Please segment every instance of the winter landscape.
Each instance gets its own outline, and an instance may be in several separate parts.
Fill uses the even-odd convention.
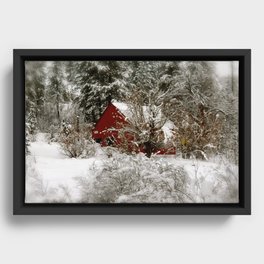
[[[207,61],[26,61],[25,66],[26,156],[25,203],[235,203],[239,203],[238,185],[238,62],[234,61],[219,62]]]

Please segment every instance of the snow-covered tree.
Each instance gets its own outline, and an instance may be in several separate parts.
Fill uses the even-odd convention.
[[[238,106],[238,76],[233,73],[233,76],[228,76],[220,79],[221,88],[221,106],[226,113],[225,118],[225,124],[223,128],[221,140],[221,153],[225,154],[228,159],[233,161],[234,163],[238,164]]]
[[[157,149],[164,144],[164,125],[169,121],[173,123],[174,140],[173,144],[177,145],[177,149],[182,151],[184,157],[190,157],[193,153],[197,157],[206,158],[208,153],[230,153],[237,158],[238,126],[238,79],[234,74],[224,79],[219,79],[216,75],[213,63],[202,61],[77,61],[49,63],[41,62],[26,62],[26,114],[33,121],[35,129],[47,132],[52,130],[53,137],[58,130],[58,126],[63,120],[77,127],[87,123],[96,123],[111,100],[116,100],[126,103],[129,107],[132,114],[129,119],[129,126],[124,128],[134,133],[134,143],[145,147],[148,157]],[[125,130],[120,133],[125,135]]]
[[[26,61],[25,66],[25,103],[26,117],[32,121],[29,122],[34,123],[34,129],[41,127],[41,121],[44,107],[45,85],[46,78],[45,69],[45,63],[36,61]],[[31,133],[34,130],[30,129]]]
[[[159,62],[134,62],[132,65],[132,70],[127,83],[128,87],[127,92],[126,99],[129,109],[130,115],[128,118],[128,123],[121,131],[121,135],[123,135],[123,139],[127,138],[127,134],[133,135],[133,139],[131,139],[135,145],[139,147],[144,146],[147,157],[151,157],[151,155],[157,151],[157,149],[163,146],[165,138],[164,133],[164,126],[169,120],[169,112],[168,110],[171,103],[170,99],[172,94],[172,87],[168,87],[163,90],[160,88],[161,84],[161,66]]]
[[[62,62],[58,61],[54,61],[51,66],[50,69],[48,83],[47,95],[48,101],[54,105],[56,109],[56,113],[57,119],[60,124],[61,121],[61,113],[60,106],[67,98],[67,93],[66,88],[64,83],[63,64]]]
[[[223,122],[225,113],[222,109],[218,107],[217,102],[219,102],[219,89],[212,64],[205,62],[186,62],[188,61],[171,65],[171,62],[167,67],[167,74],[163,75],[162,81],[169,87],[171,87],[169,111],[168,115],[174,122],[177,128],[177,143],[178,147],[182,152],[184,157],[189,157],[193,154],[197,157],[206,158],[206,153],[208,149],[216,151],[219,147],[219,142],[221,135]]]
[[[32,138],[35,133],[37,126],[36,114],[34,113],[34,109],[32,108],[33,109],[29,109],[26,115],[25,126],[25,147],[26,153],[29,153],[29,149],[28,149],[30,142],[31,140],[32,142]]]
[[[78,90],[79,88],[79,94],[78,98],[79,106],[83,113],[86,121],[95,123],[100,117],[108,103],[113,99],[118,99],[121,97],[122,79],[122,69],[118,61],[84,61],[76,64],[75,74],[73,82]]]

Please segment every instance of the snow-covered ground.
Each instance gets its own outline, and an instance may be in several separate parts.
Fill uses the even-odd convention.
[[[107,201],[116,202],[232,202],[238,202],[238,167],[219,157],[209,161],[188,160],[173,156],[155,156],[150,159],[141,154],[132,157],[128,155],[111,152],[111,157],[106,152],[106,148],[101,148],[98,144],[96,153],[93,157],[78,159],[67,157],[62,151],[58,143],[48,143],[45,134],[39,133],[36,138],[36,141],[31,143],[29,149],[30,153],[26,159],[26,194],[25,201],[29,203],[48,202],[66,203]],[[183,196],[176,195],[179,188]],[[177,171],[176,175],[173,171]]]
[[[73,177],[81,177],[85,175],[90,167],[98,162],[100,162],[98,158],[81,159],[69,158],[63,153],[58,143],[47,143],[47,141],[44,134],[41,133],[37,135],[36,141],[31,143],[29,148],[30,154],[27,158],[27,174],[28,185],[26,201],[29,202],[38,202],[48,197],[54,199],[55,200],[63,196],[67,189],[70,191],[70,199],[66,202],[77,202],[80,198],[80,193],[77,182]],[[35,175],[30,173],[34,167]],[[37,176],[37,180],[33,179]]]

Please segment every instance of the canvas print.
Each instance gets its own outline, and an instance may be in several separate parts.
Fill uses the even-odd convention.
[[[25,203],[171,203],[175,204],[186,203],[239,203],[238,182],[238,123],[239,61],[102,61],[25,61],[25,148],[26,158]]]

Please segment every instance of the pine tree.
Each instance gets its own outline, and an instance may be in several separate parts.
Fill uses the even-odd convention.
[[[108,103],[113,99],[118,99],[121,97],[122,77],[122,70],[119,61],[84,61],[80,62],[76,65],[75,76],[73,82],[76,88],[79,89],[80,94],[78,98],[79,106],[83,113],[86,121],[95,123],[99,119]]]
[[[50,76],[48,82],[48,86],[47,95],[49,102],[51,102],[55,105],[56,109],[56,114],[59,125],[61,122],[61,118],[60,107],[61,103],[63,103],[67,97],[66,96],[66,88],[64,84],[63,65],[63,63],[59,61],[54,61],[56,62],[53,62],[51,67],[50,70]]]
[[[44,107],[45,85],[46,78],[45,69],[45,62],[31,61],[27,61],[25,64],[25,101],[26,117],[30,115],[30,119],[32,120],[34,119],[35,124],[33,125],[37,128],[41,128],[41,121]]]

